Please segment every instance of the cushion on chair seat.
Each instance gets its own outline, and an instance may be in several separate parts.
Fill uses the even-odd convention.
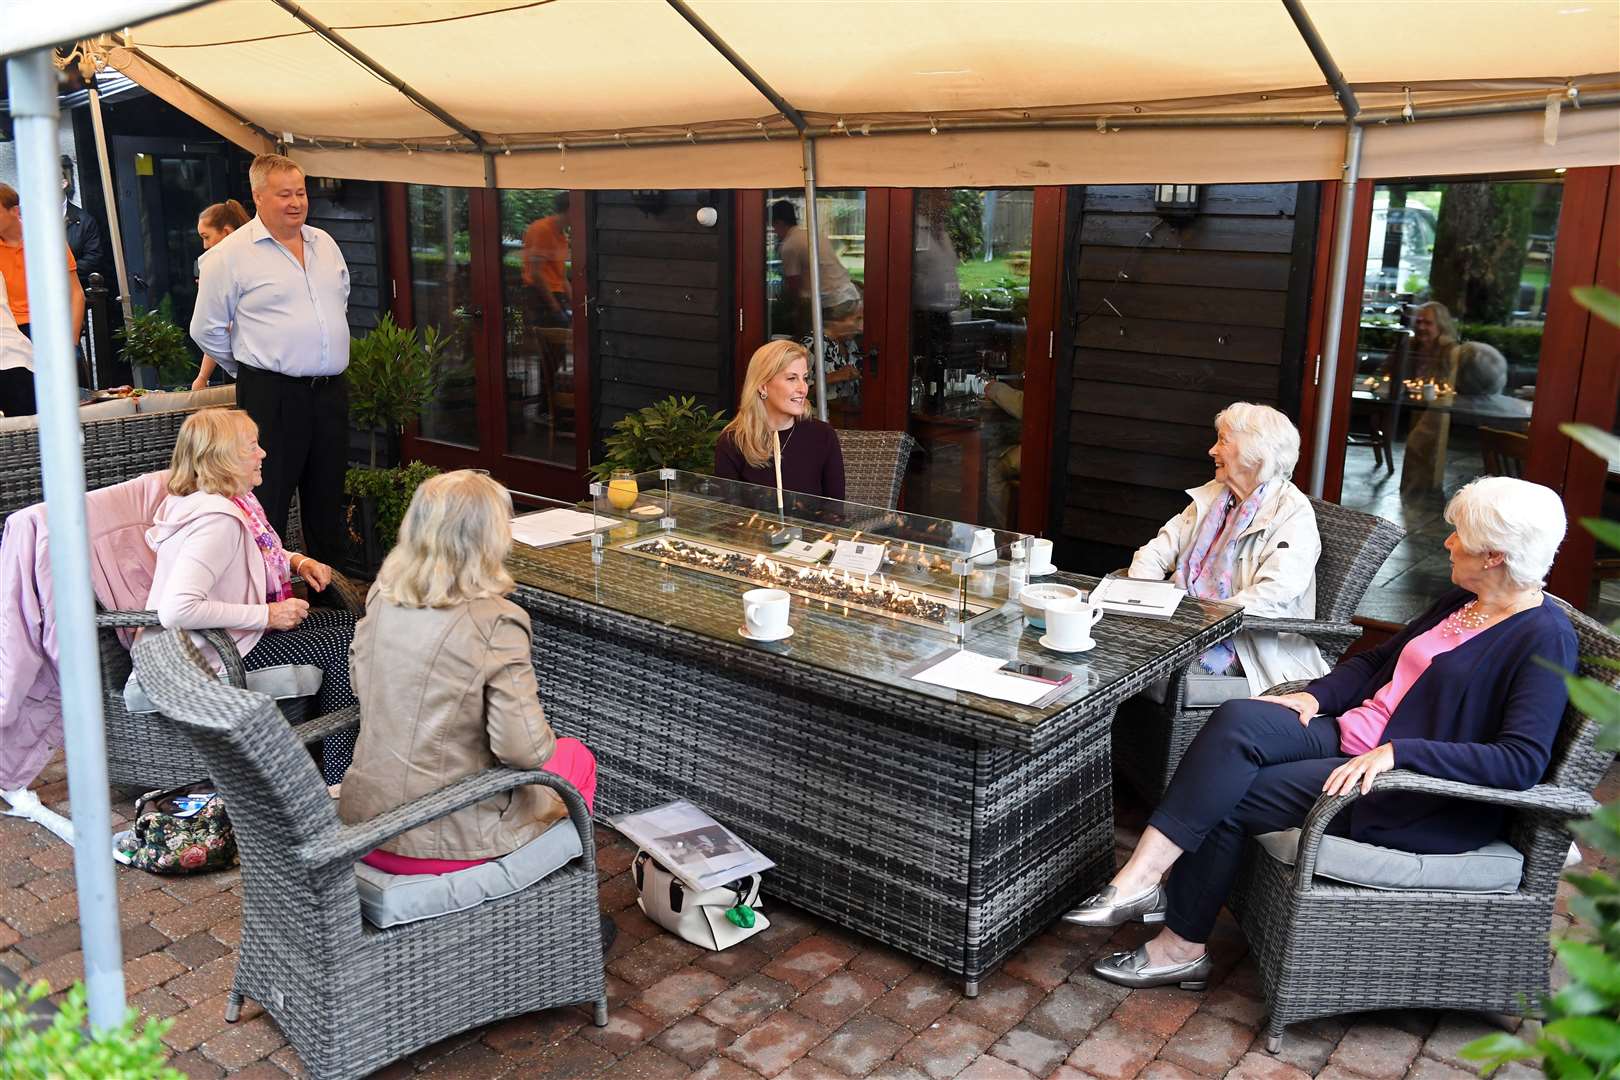
[[[1242,676],[1219,676],[1206,673],[1189,673],[1185,675],[1185,705],[1190,708],[1213,708],[1228,700],[1253,697],[1247,678]],[[1169,687],[1169,679],[1156,680],[1142,692],[1156,703],[1164,703]]]
[[[511,895],[537,882],[583,853],[579,835],[570,818],[561,819],[534,840],[505,856],[480,865],[440,875],[392,875],[360,862],[354,864],[362,916],[376,927],[384,928],[466,910],[486,901]]]
[[[1476,850],[1454,854],[1417,854],[1329,835],[1322,838],[1315,871],[1319,877],[1375,889],[1394,890],[1429,890],[1484,893],[1516,893],[1523,871],[1523,853],[1500,839]],[[1287,865],[1294,866],[1301,829],[1295,828],[1255,836],[1270,856]]]

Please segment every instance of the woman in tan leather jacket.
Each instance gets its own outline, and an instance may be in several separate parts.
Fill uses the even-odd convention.
[[[351,766],[342,785],[338,814],[347,823],[366,820],[489,767],[542,768],[568,779],[592,808],[596,781],[594,757],[580,741],[555,736],[540,705],[531,655],[531,625],[527,613],[505,597],[514,584],[502,565],[511,547],[511,502],[504,488],[483,474],[463,470],[431,478],[418,488],[401,525],[398,542],[381,567],[350,651],[351,676],[363,719]],[[550,788],[526,785],[395,837],[362,860],[378,869],[395,874],[447,873],[508,854],[537,837],[566,814],[561,798]]]

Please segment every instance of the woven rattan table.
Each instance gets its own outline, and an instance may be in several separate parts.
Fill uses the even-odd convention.
[[[965,645],[976,651],[1072,667],[1081,673],[1053,705],[1029,708],[916,682],[902,671],[954,644],[948,636],[856,611],[846,616],[794,597],[792,638],[765,645],[740,638],[742,584],[662,565],[607,547],[596,564],[588,543],[537,550],[519,545],[509,566],[520,584],[514,597],[532,616],[539,691],[554,728],[589,744],[599,763],[598,813],[614,814],[685,797],[738,831],[778,863],[765,879],[767,892],[963,977],[970,997],[982,976],[1113,871],[1113,824],[1110,727],[1118,703],[1240,628],[1238,608],[1187,598],[1169,621],[1107,617],[1096,627],[1097,648],[1077,657],[1047,652],[1016,613],[975,625]],[[1094,579],[1059,574],[1056,579],[1089,588]]]

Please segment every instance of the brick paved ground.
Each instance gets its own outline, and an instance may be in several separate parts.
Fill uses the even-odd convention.
[[[621,931],[608,959],[611,1023],[597,1030],[580,1007],[514,1018],[447,1040],[377,1074],[384,1077],[498,1077],[735,1080],[826,1080],[868,1076],[899,1080],[986,1080],[1232,1077],[1244,1080],[1399,1080],[1439,1080],[1470,1075],[1457,1056],[1459,1046],[1494,1029],[1477,1015],[1412,1010],[1360,1015],[1292,1027],[1280,1057],[1266,1054],[1258,1032],[1265,1012],[1254,969],[1233,923],[1223,921],[1212,944],[1217,977],[1207,994],[1165,989],[1127,993],[1091,977],[1086,964],[1105,948],[1134,946],[1149,933],[1139,925],[1097,933],[1059,924],[1028,943],[968,1001],[954,978],[790,908],[772,904],[772,929],[726,952],[713,955],[660,932],[639,913],[627,869],[633,852],[613,833],[598,832],[602,899]],[[191,878],[162,878],[120,868],[118,877],[128,996],[144,1014],[175,1019],[167,1037],[177,1067],[193,1077],[273,1078],[305,1075],[296,1054],[257,1004],[248,1003],[235,1026],[221,1019],[240,933],[240,877],[236,871]],[[32,824],[0,816],[0,964],[21,976],[64,985],[82,976],[70,849]],[[66,813],[64,767],[59,757],[35,786],[46,803]],[[1619,767],[1604,782],[1608,798],[1620,789]],[[114,813],[131,814],[133,792],[125,792]],[[1140,809],[1122,805],[1121,819],[1139,822]],[[1510,1068],[1497,1075],[1518,1080],[1535,1072]],[[1118,831],[1122,845],[1135,838],[1128,824]]]

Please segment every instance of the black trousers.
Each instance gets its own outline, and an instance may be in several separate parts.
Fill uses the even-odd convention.
[[[1167,927],[1190,942],[1205,942],[1233,885],[1248,836],[1301,826],[1330,772],[1348,758],[1340,752],[1337,719],[1320,715],[1303,727],[1294,711],[1273,703],[1244,699],[1225,702],[1213,714],[1187,750],[1158,809],[1148,821],[1185,852],[1174,865],[1167,880]],[[1342,813],[1329,827],[1329,833],[1342,835],[1349,818]]]
[[[348,454],[348,397],[345,377],[290,377],[242,364],[237,374],[237,404],[258,424],[260,444],[267,456],[263,464],[263,482],[255,491],[271,525],[284,537],[293,492],[299,493],[306,553],[321,561],[335,565],[344,554],[343,484]]]
[[[0,370],[0,413],[8,417],[32,415],[37,413],[33,373],[23,366]]]

